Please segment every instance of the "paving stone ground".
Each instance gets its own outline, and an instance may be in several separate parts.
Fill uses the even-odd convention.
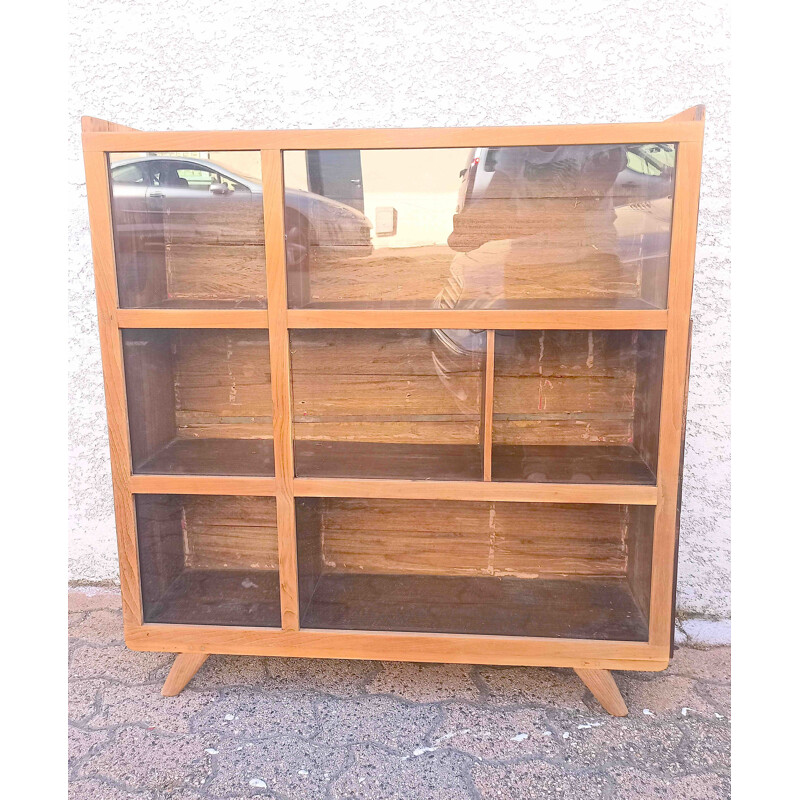
[[[182,695],[163,699],[159,691],[173,658],[170,654],[133,653],[123,645],[119,593],[103,590],[70,591],[69,771],[71,800],[243,800],[248,797],[281,800],[532,800],[539,798],[558,800],[713,800],[730,797],[730,648],[679,648],[669,669],[661,673],[616,673],[631,714],[622,720],[606,715],[571,670],[211,656]]]

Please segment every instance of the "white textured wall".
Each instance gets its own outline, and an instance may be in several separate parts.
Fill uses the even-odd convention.
[[[729,219],[730,159],[727,2],[680,0],[671,3],[574,0],[547,0],[524,3],[492,0],[396,0],[392,2],[312,2],[256,0],[71,0],[70,140],[71,144],[70,317],[71,579],[82,581],[117,580],[116,550],[105,417],[79,129],[79,115],[88,114],[144,129],[223,129],[238,128],[511,125],[659,120],[702,101],[708,107],[694,307],[695,331],[687,441],[678,597],[680,610],[689,616],[729,617]]]

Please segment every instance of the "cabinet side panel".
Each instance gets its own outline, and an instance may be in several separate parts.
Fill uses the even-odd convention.
[[[107,159],[105,153],[84,151],[84,155],[98,313],[98,320],[105,389],[119,559],[124,624],[128,630],[141,624],[142,616],[134,504],[129,485],[131,466],[121,335],[117,324],[117,293],[111,225]]]
[[[183,510],[180,495],[138,495],[136,499],[137,522],[139,531],[139,548],[141,560],[141,581],[145,621],[158,614],[160,602],[173,582],[178,578],[185,566],[185,552]]]
[[[158,330],[130,330],[122,333],[132,459],[135,470],[175,438],[176,433],[175,416],[175,392],[172,359],[169,336]]]
[[[283,203],[283,169],[281,151],[264,149],[261,153],[268,302],[269,310],[270,369],[273,403],[273,426],[282,628],[286,630],[299,630],[298,571],[294,496],[293,492],[294,466],[292,435],[292,399],[287,311],[287,290]]]
[[[682,447],[684,398],[688,363],[689,330],[700,185],[702,146],[701,141],[680,143],[678,151],[669,294],[669,320],[665,344],[658,469],[658,498],[655,523],[650,625],[650,644],[668,648],[672,639],[675,568],[675,552],[679,473]]]
[[[657,473],[659,428],[663,367],[663,347],[664,337],[660,332],[648,331],[638,331],[637,335],[636,370],[636,381],[634,402],[633,445],[649,469],[655,474]]]
[[[636,602],[646,619],[649,619],[650,607],[653,542],[653,531],[654,509],[650,506],[628,506],[627,543],[627,573],[631,591]]]

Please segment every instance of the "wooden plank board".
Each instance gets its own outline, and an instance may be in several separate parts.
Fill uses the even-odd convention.
[[[447,329],[452,328],[510,330],[537,329],[566,330],[663,330],[667,328],[668,314],[666,309],[627,310],[623,309],[577,310],[563,307],[559,309],[535,310],[505,309],[409,310],[348,309],[344,310],[289,309],[287,314],[288,326],[295,329],[344,328],[410,328]]]
[[[107,414],[112,479],[119,559],[123,617],[126,631],[142,624],[142,609],[134,501],[129,488],[131,460],[121,336],[117,326],[117,296],[111,223],[107,160],[103,152],[85,152],[84,156],[94,268],[99,330]],[[86,122],[90,130],[96,127],[91,117]]]
[[[293,331],[291,337],[293,410],[296,439],[341,440],[364,442],[479,444],[479,436],[484,354],[480,352],[462,355],[448,353],[445,360],[437,339],[429,330],[325,330],[321,331]]]
[[[476,246],[468,253],[460,253],[445,245],[387,248],[378,248],[365,257],[357,246],[330,254],[324,247],[310,246],[307,270],[308,298],[292,304],[302,308],[388,308],[435,307],[440,294],[450,288],[455,302],[462,307],[546,307],[573,303],[613,307],[642,299],[643,262],[637,259],[622,261],[616,251],[616,242],[611,240],[602,254],[587,244],[588,214],[575,212],[577,198],[567,198],[572,213],[560,224],[537,203],[538,218],[522,214],[518,197],[503,207],[494,206],[484,219],[473,223]],[[564,233],[558,248],[551,244],[559,224]],[[667,237],[670,224],[665,220],[661,233]],[[469,236],[461,224],[459,236]],[[641,307],[653,307],[646,301]],[[484,242],[487,234],[493,240]]]
[[[274,498],[260,497],[220,497],[188,496],[183,499],[183,512],[185,555],[185,566],[189,569],[211,569],[278,570],[278,562],[276,504]]]
[[[540,483],[483,482],[477,474],[473,480],[406,480],[339,478],[296,478],[294,484],[296,497],[336,497],[421,499],[526,502],[601,503],[655,505],[657,490],[655,486],[633,485]]]
[[[167,279],[166,289],[168,298],[178,300],[183,299],[192,301],[211,300],[218,302],[229,300],[238,303],[245,301],[258,301],[266,305],[265,254],[263,245],[243,244],[195,244],[187,243],[168,244],[165,250],[165,263]]]
[[[84,132],[83,145],[85,151],[115,152],[245,150],[328,149],[431,147],[490,147],[531,145],[675,142],[701,141],[703,129],[697,122],[680,120],[675,122],[569,125],[550,125],[519,127],[483,127],[407,129],[333,130],[154,132]]]
[[[486,351],[484,368],[481,410],[481,421],[480,436],[483,460],[483,481],[492,481],[492,454],[495,372],[495,354],[496,334],[495,330],[487,330],[486,335]]]
[[[249,329],[253,328],[264,329],[268,327],[268,313],[266,309],[219,309],[215,308],[197,309],[173,308],[159,308],[155,309],[118,309],[117,314],[119,328],[177,328],[181,329],[198,328],[216,329],[221,328]]]
[[[672,601],[675,573],[675,544],[677,533],[677,520],[679,477],[683,440],[684,401],[688,368],[688,350],[690,331],[690,317],[700,189],[702,146],[700,141],[681,144],[678,148],[669,294],[670,320],[665,340],[660,422],[660,439],[658,457],[658,501],[655,520],[650,608],[650,641],[657,646],[669,647],[674,623]]]
[[[268,304],[271,309],[269,317],[270,369],[273,404],[273,437],[274,441],[281,610],[282,629],[296,631],[299,627],[299,609],[295,505],[293,489],[294,467],[292,432],[292,393],[287,316],[287,294],[283,210],[283,169],[281,153],[276,150],[262,150],[261,156],[267,276]]]
[[[139,626],[126,632],[126,645],[135,650],[170,652],[208,652],[231,654],[433,662],[514,665],[619,669],[654,671],[666,669],[669,662],[669,650],[645,643],[545,637],[486,636],[309,629],[298,631],[273,631],[243,626],[232,626],[161,624]]]
[[[176,433],[179,438],[272,438],[272,402],[269,363],[269,339],[266,331],[194,331],[175,331],[172,338]]]
[[[631,443],[636,379],[637,332],[627,331],[562,331],[540,330],[499,334],[495,370],[495,443],[505,445],[590,445],[627,444]]]
[[[344,572],[445,575],[507,575],[521,577],[539,577],[545,575],[623,575],[627,564],[623,541],[623,517],[619,506],[555,505],[394,500],[328,499],[321,506],[321,552],[324,571]]]
[[[185,474],[181,475],[163,474],[150,475],[138,474],[130,477],[130,485],[132,493],[153,494],[175,494],[275,496],[276,492],[276,482],[274,477],[235,476],[231,475],[215,476]]]

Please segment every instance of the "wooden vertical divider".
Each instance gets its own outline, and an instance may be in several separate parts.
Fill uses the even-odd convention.
[[[142,610],[134,498],[130,488],[131,459],[121,334],[117,320],[117,295],[107,155],[102,152],[84,152],[84,158],[95,278],[99,333],[107,410],[112,482],[117,529],[123,618],[126,630],[142,624]],[[84,130],[93,125],[102,122],[91,118],[83,118]]]
[[[672,239],[670,261],[668,301],[669,315],[665,340],[657,482],[657,503],[655,515],[652,567],[650,620],[650,644],[669,649],[673,628],[672,603],[675,563],[675,547],[684,404],[688,366],[687,351],[689,345],[691,304],[700,189],[702,141],[684,141],[678,145],[674,198]]]
[[[280,150],[261,150],[261,160],[263,191],[271,379],[273,402],[273,428],[275,464],[278,542],[282,620],[282,630],[299,631],[299,608],[295,508],[293,487],[294,473],[292,430],[292,409],[289,337],[287,310],[287,283],[285,257],[282,154]]]
[[[480,431],[483,460],[483,481],[491,481],[492,461],[493,402],[494,388],[495,344],[495,330],[486,330],[486,352],[482,398],[481,427]]]

